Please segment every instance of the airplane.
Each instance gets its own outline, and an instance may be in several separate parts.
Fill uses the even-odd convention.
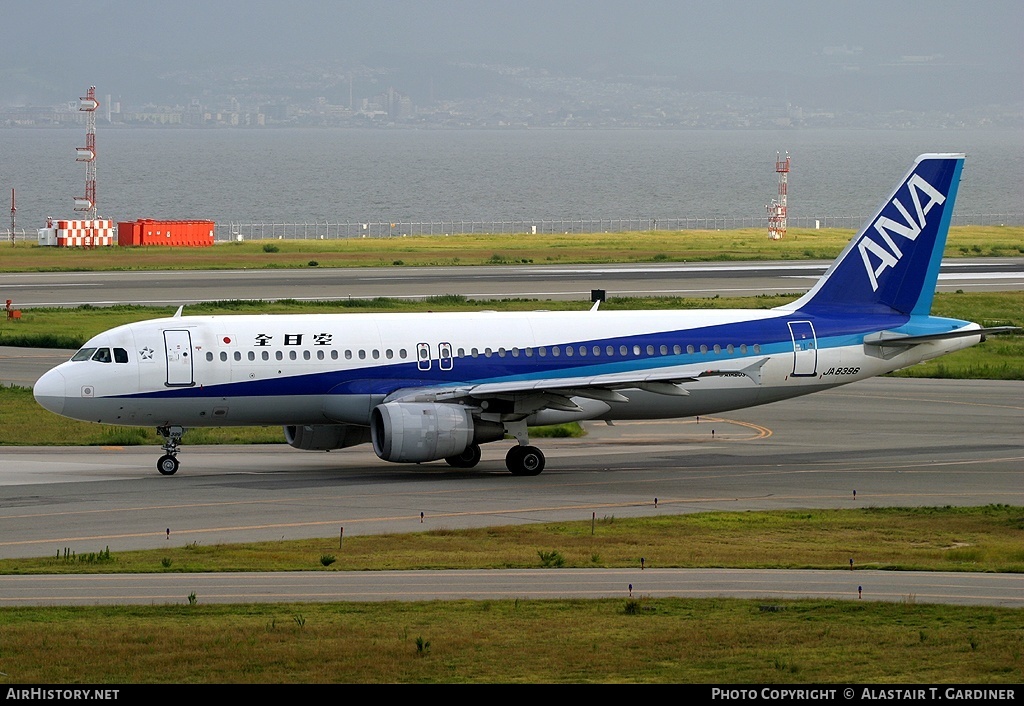
[[[824,390],[893,371],[982,342],[988,334],[1015,330],[929,315],[964,160],[964,154],[924,154],[811,289],[793,303],[766,310],[603,311],[597,302],[589,311],[201,316],[174,316],[120,326],[93,337],[70,360],[45,373],[34,386],[34,397],[44,408],[66,417],[116,425],[155,426],[164,441],[157,471],[171,476],[179,469],[178,453],[186,428],[240,425],[282,425],[286,442],[300,450],[329,451],[370,442],[380,459],[403,464],[444,460],[454,468],[473,468],[481,459],[480,445],[514,437],[504,463],[513,476],[534,476],[544,471],[545,454],[529,442],[529,427],[587,420],[634,420],[692,417],[760,405]]]

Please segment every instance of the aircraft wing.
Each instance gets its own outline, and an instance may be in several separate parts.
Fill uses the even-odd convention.
[[[579,397],[614,403],[629,401],[619,390],[638,389],[664,395],[685,396],[690,394],[683,385],[697,383],[704,377],[717,376],[747,377],[760,385],[760,370],[767,361],[765,357],[746,367],[684,370],[630,371],[587,376],[504,381],[433,388],[421,388],[400,390],[388,397],[386,401],[453,402],[470,400],[480,402],[491,400],[513,401],[519,410],[538,411],[545,408],[574,411],[580,408],[570,398]]]

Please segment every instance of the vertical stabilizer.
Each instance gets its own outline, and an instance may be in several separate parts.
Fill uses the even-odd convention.
[[[875,214],[857,234],[815,286],[797,302],[781,308],[806,311],[848,309],[886,313],[894,311],[909,315],[929,315],[964,159],[964,154],[926,154],[919,156],[911,169]]]

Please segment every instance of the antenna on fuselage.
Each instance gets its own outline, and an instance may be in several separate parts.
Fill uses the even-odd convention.
[[[184,306],[185,305],[180,305],[177,310],[173,316],[175,318],[179,318],[181,317]]]

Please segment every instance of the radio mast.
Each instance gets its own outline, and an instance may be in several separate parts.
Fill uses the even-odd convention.
[[[767,207],[768,217],[768,238],[774,240],[781,240],[787,231],[787,206],[788,174],[790,170],[790,158],[788,151],[784,160],[777,152],[776,169],[778,176],[778,198],[773,200]]]
[[[86,211],[93,220],[97,218],[96,189],[96,112],[99,106],[95,96],[96,86],[91,86],[88,90],[86,96],[80,98],[80,112],[85,112],[87,128],[86,137],[86,146],[77,148],[77,154],[76,161],[86,163],[85,197],[75,197],[75,211]]]

